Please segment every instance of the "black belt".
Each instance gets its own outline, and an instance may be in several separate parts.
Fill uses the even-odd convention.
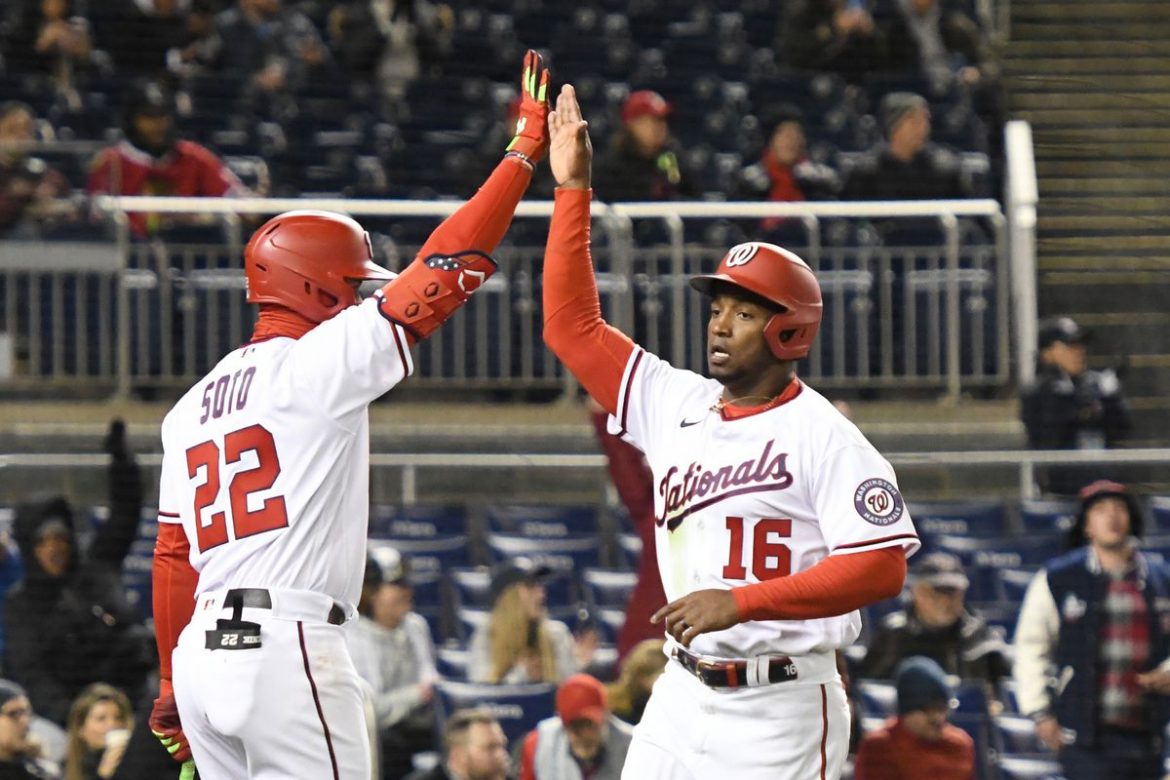
[[[257,588],[238,588],[227,591],[223,603],[225,607],[245,607],[265,609],[272,609],[272,598],[268,590]],[[327,618],[328,623],[334,625],[343,625],[346,621],[346,613],[344,608],[335,602],[329,611]]]
[[[797,669],[791,658],[784,656],[772,656],[754,661],[743,660],[712,660],[691,653],[683,648],[675,646],[672,651],[673,658],[685,669],[710,688],[736,688],[750,685],[748,670],[749,664],[758,663],[761,667],[760,679],[757,684],[786,682],[797,679]]]

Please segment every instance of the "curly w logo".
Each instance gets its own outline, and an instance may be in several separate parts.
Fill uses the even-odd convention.
[[[759,249],[759,244],[755,242],[750,242],[738,245],[730,249],[725,259],[724,264],[728,267],[733,267],[745,265],[756,255]]]

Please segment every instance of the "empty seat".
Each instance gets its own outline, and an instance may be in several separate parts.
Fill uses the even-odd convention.
[[[1074,524],[1079,511],[1079,502],[1071,499],[1062,499],[1043,498],[1039,499],[1022,499],[1018,507],[1021,529],[1026,533],[1062,533],[1068,531]]]
[[[948,552],[958,557],[965,566],[1004,567],[1019,567],[1027,565],[1040,565],[1059,554],[1061,547],[1058,540],[1044,537],[1000,537],[986,538],[947,535],[934,537],[932,545],[933,549]]]
[[[468,538],[464,535],[452,535],[430,538],[408,538],[396,537],[381,539],[370,539],[367,545],[386,544],[392,546],[405,556],[410,558],[413,570],[417,572],[439,571],[456,566],[464,566],[468,564]]]
[[[485,509],[488,531],[536,537],[568,537],[597,533],[597,510],[594,506],[531,504],[491,505]]]
[[[418,505],[402,506],[394,505],[371,506],[370,531],[371,535],[399,538],[412,538],[423,539],[466,534],[466,520],[463,508],[458,506],[440,506]]]
[[[1001,715],[994,718],[993,723],[1002,749],[1005,753],[1018,754],[1041,754],[1049,752],[1036,735],[1036,723],[1032,718],[1016,715]]]
[[[859,701],[863,715],[884,718],[897,714],[897,692],[893,683],[889,682],[869,680],[860,680],[853,684]]]
[[[934,536],[950,534],[968,536],[988,537],[1002,535],[1008,531],[1004,507],[1000,502],[982,501],[964,502],[910,503],[908,508],[917,529],[923,536]]]
[[[632,571],[601,569],[588,569],[580,574],[584,600],[592,607],[613,607],[624,608],[637,581],[637,574]]]
[[[448,680],[461,681],[466,681],[469,656],[469,651],[463,647],[443,646],[436,649],[436,668],[440,676]]]
[[[579,571],[599,565],[599,538],[595,535],[564,538],[551,537],[544,538],[502,533],[489,533],[487,537],[487,545],[493,557],[497,561],[520,556],[526,557],[560,571],[569,570]]]

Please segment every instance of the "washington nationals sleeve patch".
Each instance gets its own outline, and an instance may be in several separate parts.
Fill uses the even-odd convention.
[[[902,517],[904,510],[904,501],[897,487],[887,480],[880,478],[865,479],[854,492],[854,505],[858,514],[869,523],[879,526],[886,526],[894,524]]]

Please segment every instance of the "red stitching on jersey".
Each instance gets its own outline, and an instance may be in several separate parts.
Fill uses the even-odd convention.
[[[634,358],[634,361],[623,394],[621,409],[622,413],[621,418],[621,430],[618,435],[624,435],[627,431],[627,425],[630,397],[632,390],[632,385],[641,360],[645,350],[638,350]]]
[[[692,513],[706,508],[720,501],[749,493],[756,492],[787,489],[791,485],[791,481],[788,482],[749,486],[718,495],[687,507],[683,512],[667,521],[663,518],[656,518],[656,525],[662,526],[665,522],[669,531],[675,530],[682,521]]]
[[[820,776],[821,780],[826,780],[827,762],[826,748],[828,733],[827,696],[826,686],[822,683],[820,686],[821,691],[822,709],[822,736],[820,744],[820,751],[821,765]]]
[[[874,545],[902,539],[909,539],[917,541],[920,538],[913,534],[900,534],[898,535],[890,536],[877,539],[845,544],[835,547],[833,551],[845,549],[854,549],[870,545]]]
[[[298,634],[305,672],[308,679],[317,713],[322,726],[332,766],[333,780],[340,780],[339,770],[329,728],[327,724],[314,679],[311,670],[305,640],[302,621],[297,621]]]

